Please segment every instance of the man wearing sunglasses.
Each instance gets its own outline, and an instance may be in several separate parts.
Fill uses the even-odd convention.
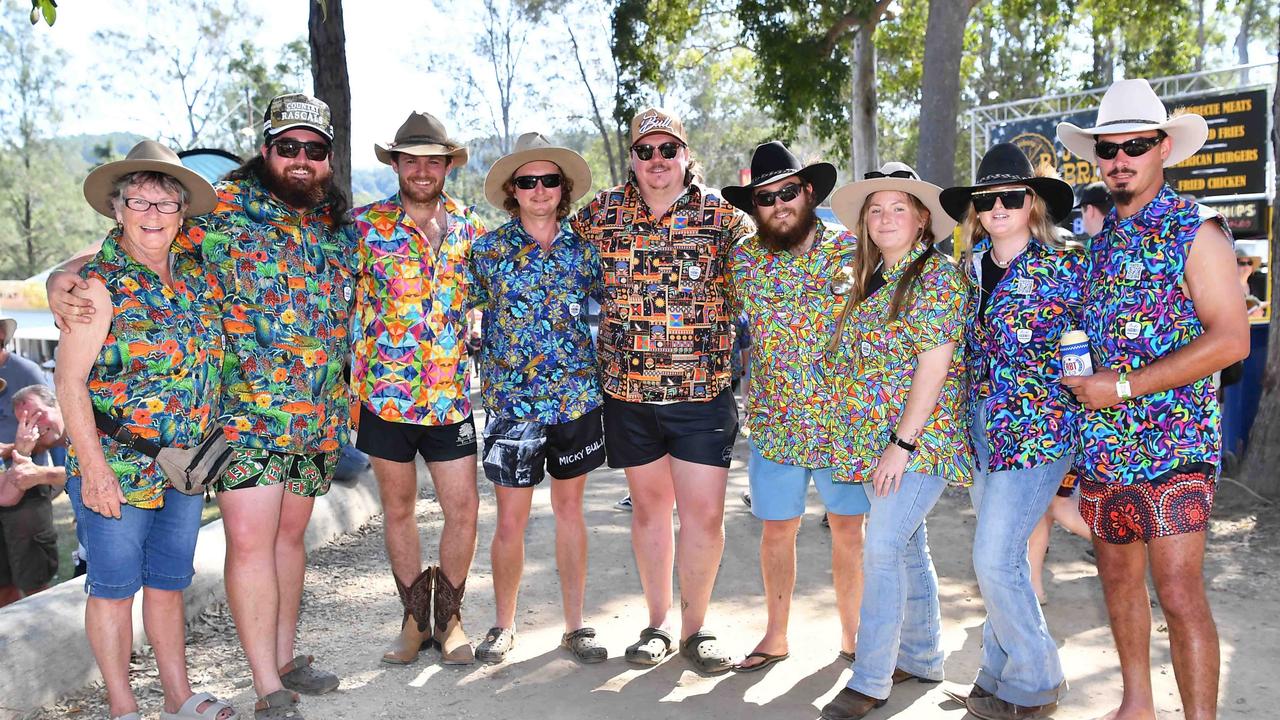
[[[732,321],[736,314],[727,275],[727,261],[735,243],[752,230],[746,216],[716,193],[694,182],[694,165],[682,122],[668,111],[647,107],[631,122],[631,178],[623,185],[602,191],[574,219],[574,229],[598,247],[605,276],[598,345],[605,402],[605,430],[609,466],[625,468],[633,505],[632,531],[633,547],[648,611],[648,625],[626,652],[628,662],[653,666],[676,649],[677,618],[672,615],[672,570],[678,565],[680,588],[679,649],[700,671],[714,673],[731,669],[730,657],[702,627],[724,546],[723,517],[726,482],[739,422],[731,387]],[[678,510],[681,529],[678,542],[673,542],[672,506]]]
[[[1220,457],[1220,413],[1210,375],[1248,355],[1248,327],[1242,294],[1222,291],[1236,283],[1233,251],[1227,226],[1213,211],[1178,196],[1165,181],[1163,169],[1193,156],[1208,138],[1206,120],[1195,114],[1169,114],[1145,79],[1117,81],[1104,95],[1095,127],[1082,129],[1066,122],[1058,125],[1058,138],[1071,152],[1096,163],[1116,205],[1093,240],[1083,316],[1097,370],[1093,376],[1063,378],[1085,409],[1079,416],[1082,516],[1092,527],[1099,571],[1121,667],[1123,695],[1116,719],[1155,718],[1150,677],[1150,607],[1145,575],[1148,562],[1169,631],[1174,669],[1186,718],[1197,720],[1216,717],[1220,659],[1218,637],[1203,583],[1204,546]]]
[[[362,269],[356,299],[353,345],[352,387],[360,404],[357,448],[370,455],[385,515],[384,537],[392,573],[405,609],[398,638],[382,657],[385,663],[408,664],[434,639],[446,664],[471,664],[475,653],[461,625],[460,607],[475,549],[478,506],[476,479],[476,436],[470,400],[470,370],[467,267],[473,241],[486,231],[476,213],[444,192],[447,173],[468,163],[468,150],[450,137],[441,121],[427,113],[413,112],[399,128],[392,143],[374,146],[377,159],[395,169],[400,191],[386,199],[355,209],[350,230]],[[439,544],[439,566],[423,568],[416,515],[417,485],[415,458],[420,455],[425,461],[445,518]]]

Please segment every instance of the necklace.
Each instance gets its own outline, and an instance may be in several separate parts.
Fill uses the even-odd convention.
[[[1029,245],[1027,242],[1020,250],[1007,260],[1002,262],[996,255],[994,245],[990,251],[990,255],[993,263],[997,266],[1003,269],[1007,269],[1013,261],[1015,261],[1020,255],[1024,253]]]

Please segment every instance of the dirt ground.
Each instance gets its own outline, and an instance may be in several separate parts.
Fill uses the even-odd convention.
[[[553,548],[554,526],[546,484],[535,493],[515,648],[504,665],[455,668],[439,665],[433,652],[407,668],[380,664],[380,654],[397,629],[401,611],[384,556],[379,520],[311,555],[298,648],[344,678],[339,690],[324,697],[304,698],[303,709],[310,720],[411,717],[455,718],[544,717],[593,718],[709,718],[754,713],[761,717],[813,718],[850,676],[846,665],[836,660],[839,633],[830,583],[828,531],[818,523],[822,508],[813,494],[799,538],[799,575],[791,623],[791,659],[763,673],[701,677],[679,656],[653,669],[633,669],[620,656],[644,624],[645,615],[629,541],[630,514],[612,506],[626,491],[621,471],[600,470],[590,477],[585,503],[591,542],[586,617],[610,652],[609,662],[581,667],[557,646],[562,629]],[[1280,660],[1280,510],[1261,506],[1237,486],[1223,482],[1213,520],[1206,574],[1222,639],[1221,717],[1273,718],[1278,716],[1272,693]],[[1047,614],[1070,684],[1055,718],[1097,718],[1115,705],[1120,694],[1118,667],[1094,566],[1086,559],[1086,542],[1055,529],[1049,559]],[[948,685],[903,684],[872,718],[963,718],[966,711],[943,694],[943,686],[968,687],[978,665],[983,609],[969,561],[974,517],[966,493],[950,490],[929,518],[930,544],[940,577]],[[760,526],[739,498],[746,485],[744,441],[739,443],[726,502],[726,548],[707,625],[739,656],[750,651],[764,628],[757,550]],[[189,657],[193,687],[229,698],[248,719],[255,698],[226,606],[218,604],[191,623]],[[470,635],[477,643],[494,618],[488,548],[495,517],[492,489],[482,478],[479,547],[468,585],[463,617]],[[1155,607],[1153,665],[1158,713],[1163,718],[1182,718],[1160,609]],[[102,689],[98,685],[32,715],[33,720],[106,716]],[[146,718],[157,717],[161,699],[153,660],[146,651],[135,658],[133,682]],[[443,520],[423,468],[418,514],[424,546],[432,557]]]

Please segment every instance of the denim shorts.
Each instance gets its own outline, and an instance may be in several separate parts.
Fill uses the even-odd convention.
[[[862,483],[834,483],[832,468],[814,469],[778,463],[762,457],[754,443],[750,443],[751,453],[748,464],[748,476],[751,493],[751,508],[753,515],[762,520],[788,520],[804,515],[806,498],[811,478],[829,513],[840,515],[863,515],[869,510],[870,505]]]
[[[81,478],[68,478],[66,489],[74,511],[77,537],[85,549],[88,566],[85,588],[90,596],[108,599],[130,598],[143,586],[161,590],[181,591],[190,585],[194,573],[193,560],[200,523],[204,495],[186,495],[170,488],[165,491],[163,508],[144,509],[121,505],[119,519],[107,517],[84,507],[81,495]]]

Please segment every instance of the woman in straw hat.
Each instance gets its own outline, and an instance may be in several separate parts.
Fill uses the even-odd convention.
[[[188,219],[213,210],[217,201],[210,183],[183,166],[173,151],[157,142],[142,141],[124,159],[98,167],[84,181],[84,195],[94,210],[116,221],[97,254],[81,269],[95,311],[88,324],[72,323],[62,332],[55,381],[72,445],[67,464],[67,489],[77,520],[77,532],[89,555],[85,629],[106,685],[111,718],[137,720],[140,716],[129,682],[133,595],[142,586],[145,629],[154,650],[165,698],[161,720],[197,719],[225,720],[239,716],[232,706],[207,693],[192,694],[185,664],[183,591],[190,583],[203,502],[200,495],[185,495],[172,488],[153,459],[98,430],[94,413],[106,414],[133,436],[166,447],[192,447],[204,439],[219,411],[209,403],[220,396],[220,369],[223,352],[219,285],[193,256],[174,249],[179,234],[192,232]]]
[[[1075,454],[1073,423],[1077,406],[1059,380],[1063,373],[1058,341],[1078,324],[1084,292],[1085,259],[1079,247],[1067,251],[1056,225],[1072,211],[1073,191],[1048,168],[1035,172],[1025,154],[1011,143],[993,145],[979,164],[977,183],[945,189],[939,199],[950,216],[963,221],[964,267],[976,292],[976,311],[969,319],[966,335],[966,357],[970,372],[971,433],[976,462],[970,494],[977,517],[972,559],[986,609],[981,667],[966,705],[979,718],[1040,717],[1053,711],[1064,678],[1055,642],[1049,632],[1031,580],[1027,542],[1049,509]]]
[[[966,283],[960,270],[934,246],[949,235],[955,224],[938,203],[939,187],[922,181],[910,167],[895,161],[834,192],[831,205],[840,221],[855,229],[859,241],[849,298],[831,344],[852,344],[854,386],[848,394],[854,439],[847,479],[869,483],[870,512],[866,524],[863,561],[864,599],[861,606],[857,654],[849,684],[823,710],[823,719],[844,720],[863,717],[885,703],[894,684],[913,679],[934,684],[944,677],[936,574],[927,545],[925,518],[948,484],[967,484],[972,460],[962,431],[962,339],[968,304]]]

